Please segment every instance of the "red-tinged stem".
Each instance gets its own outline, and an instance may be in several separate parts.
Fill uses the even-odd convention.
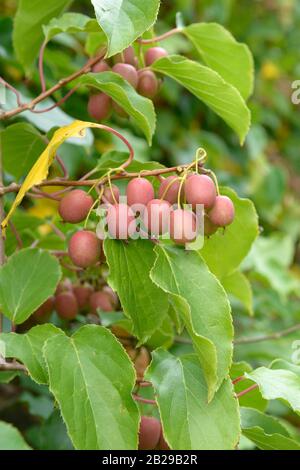
[[[9,220],[9,225],[12,232],[17,242],[18,249],[22,249],[23,247],[23,242],[19,233],[15,226],[11,220]]]
[[[239,398],[243,396],[253,390],[258,388],[258,385],[257,384],[253,384],[253,385],[242,391],[237,394],[236,393],[236,398]]]
[[[4,209],[4,204],[3,197],[0,196],[0,268],[5,262],[5,241],[4,237],[2,233],[1,223],[5,216]],[[3,186],[3,177],[2,158],[2,153],[1,144],[0,146],[0,188],[4,187]],[[3,326],[3,315],[0,311],[0,333],[2,332]]]
[[[80,87],[77,85],[69,91],[65,96],[58,101],[52,105],[50,107],[38,110],[33,109],[35,108],[30,109],[31,112],[36,114],[40,114],[48,112],[60,106],[65,102],[67,101],[67,99]]]
[[[87,61],[87,63],[80,69],[69,76],[61,80],[55,85],[39,95],[35,98],[29,102],[22,104],[16,108],[3,113],[0,116],[0,120],[4,120],[15,116],[27,110],[32,110],[36,105],[52,95],[57,91],[69,83],[73,81],[82,75],[89,72],[96,63],[104,57],[106,51],[102,51],[99,55]]]
[[[66,237],[64,233],[57,227],[56,226],[53,222],[49,221],[51,222],[48,222],[48,224],[56,235],[61,239],[65,241],[66,239]]]
[[[181,32],[181,29],[179,28],[175,28],[163,34],[149,39],[145,39],[139,38],[137,41],[141,44],[148,45],[157,42],[161,41],[168,38],[173,35]]]
[[[240,376],[232,380],[232,384],[235,384],[240,382],[241,381],[246,379],[246,377],[244,376]]]
[[[42,93],[44,93],[46,90],[46,86],[44,74],[43,62],[44,58],[44,54],[47,43],[46,39],[42,44],[39,55],[39,74],[41,86]]]
[[[152,385],[152,383],[147,381],[137,381],[138,386],[141,387],[151,387]]]
[[[63,178],[66,179],[69,177],[68,171],[61,157],[57,154],[56,153],[56,157],[55,157],[58,163],[61,168],[63,174]]]
[[[17,103],[18,106],[22,106],[21,97],[21,96],[17,89],[12,86],[12,85],[7,82],[1,77],[0,78],[0,83],[1,83],[6,87],[9,89],[16,95]]]
[[[138,396],[140,395],[133,394],[134,401],[135,400],[145,404],[155,405],[156,406],[157,404],[155,400],[148,399]]]

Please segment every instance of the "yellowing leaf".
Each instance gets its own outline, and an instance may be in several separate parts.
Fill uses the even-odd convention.
[[[53,161],[58,148],[63,143],[68,139],[72,137],[84,137],[86,128],[103,128],[103,126],[95,123],[81,121],[77,120],[72,123],[57,130],[50,141],[46,148],[35,163],[28,174],[23,183],[9,212],[6,217],[2,222],[1,226],[3,231],[5,231],[9,220],[16,208],[22,201],[27,192],[34,186],[40,183],[47,178],[49,168]]]

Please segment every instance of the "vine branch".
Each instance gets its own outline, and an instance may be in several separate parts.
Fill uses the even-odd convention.
[[[52,95],[57,91],[69,83],[86,73],[88,73],[95,64],[104,57],[106,51],[101,51],[95,58],[89,59],[85,65],[77,71],[65,78],[60,80],[59,82],[47,90],[44,91],[34,99],[27,103],[19,103],[18,107],[16,108],[0,114],[0,120],[4,120],[15,116],[27,110],[32,111],[36,105]],[[9,88],[13,87],[5,82],[5,85]]]

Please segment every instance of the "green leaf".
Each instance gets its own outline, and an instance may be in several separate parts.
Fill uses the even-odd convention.
[[[265,367],[261,367],[256,369],[250,373],[246,373],[246,376],[258,384],[263,397],[268,400],[281,399],[288,403],[295,412],[300,412],[300,396],[299,392],[300,388],[300,377],[293,372],[289,370],[278,369],[272,370]]]
[[[153,352],[152,362],[145,377],[153,383],[163,427],[164,435],[171,448],[177,450],[219,450],[234,449],[239,439],[239,417],[237,401],[234,396],[231,383],[228,379],[223,383],[212,401],[208,405],[207,400],[208,391],[204,376],[196,355],[188,355],[178,358],[161,349]]]
[[[281,425],[279,421],[273,417],[263,414],[256,410],[248,408],[241,408],[242,430],[244,435],[254,443],[255,443],[258,448],[262,450],[300,450],[300,444],[293,440],[289,435],[285,427]]]
[[[139,420],[138,409],[131,395],[135,382],[135,374],[133,366],[123,348],[113,335],[105,328],[94,325],[88,325],[79,329],[71,338],[64,335],[59,335],[48,340],[44,347],[44,356],[47,363],[49,375],[49,387],[59,405],[71,439],[76,449],[84,450],[131,449],[137,449],[137,435]]]
[[[152,26],[156,20],[160,4],[160,0],[148,0],[144,3],[139,0],[116,0],[112,2],[108,0],[91,0],[95,10],[96,17],[101,27],[104,31],[106,35],[108,44],[107,57],[110,57],[123,50]]]
[[[10,424],[2,421],[0,421],[0,450],[32,450],[25,441],[20,432],[14,427]]]
[[[42,353],[43,344],[50,338],[62,334],[61,330],[50,324],[46,324],[44,325],[40,325],[33,327],[30,331],[25,334],[5,333],[0,334],[0,341],[4,342],[6,351],[5,352],[5,358],[15,358],[24,364],[33,380],[40,384],[47,384],[47,373]]]
[[[22,63],[23,67],[27,70],[31,67],[38,54],[41,45],[44,38],[42,27],[42,25],[47,24],[50,19],[61,14],[68,6],[71,2],[71,0],[47,0],[47,2],[43,2],[39,0],[19,0],[17,13],[15,17],[13,36],[14,47],[16,54],[18,60]]]
[[[155,264],[151,272],[151,277],[156,284],[166,292],[171,294],[185,322],[192,339],[195,350],[198,355],[208,386],[209,398],[210,400],[228,374],[232,356],[233,329],[229,303],[224,290],[215,277],[208,269],[200,255],[194,251],[189,251],[176,247],[167,247],[157,246],[155,250],[157,257]]]
[[[224,80],[234,86],[240,92],[244,99],[247,99],[253,91],[254,73],[254,68],[253,59],[250,51],[246,44],[243,44],[236,41],[232,34],[220,25],[215,23],[197,23],[189,26],[183,29],[183,33],[190,39],[203,59],[206,64],[221,75]]]
[[[89,73],[79,78],[77,82],[83,85],[95,88],[107,94],[119,105],[120,105],[133,120],[136,125],[142,130],[150,145],[155,130],[156,118],[154,108],[152,101],[138,94],[130,84],[118,74],[111,72],[103,72],[101,73]]]
[[[132,320],[134,335],[142,342],[146,342],[162,323],[168,312],[168,297],[150,278],[150,271],[155,261],[154,245],[147,240],[141,240],[131,241],[127,244],[121,241],[106,239],[104,243],[104,247],[107,260],[110,270],[109,283],[114,290],[118,293],[125,315]]]
[[[235,217],[234,222],[223,231],[219,229],[215,234],[206,240],[204,246],[201,251],[201,254],[205,260],[210,270],[220,279],[230,274],[237,269],[248,253],[259,232],[258,225],[258,218],[253,204],[250,200],[239,198],[235,192],[228,188],[221,188],[221,193],[231,198],[235,207]]]
[[[43,26],[43,31],[45,36],[45,40],[48,41],[52,39],[56,35],[62,33],[92,32],[100,32],[101,30],[96,20],[89,17],[85,15],[80,13],[69,12],[64,14],[58,18],[52,18],[50,22],[47,25]]]
[[[221,279],[221,282],[227,294],[231,295],[238,300],[239,300],[248,312],[251,317],[254,314],[253,309],[253,295],[251,285],[245,275],[237,270]]]
[[[2,154],[4,170],[14,176],[16,180],[18,180],[26,175],[29,171],[39,156],[45,148],[46,144],[41,134],[31,125],[27,123],[18,123],[9,126],[0,133],[0,147]]]
[[[250,112],[245,102],[237,89],[223,79],[218,73],[207,67],[195,62],[180,56],[175,55],[163,58],[156,61],[152,64],[151,68],[156,71],[172,78],[179,83],[207,105],[217,114],[238,134],[241,143],[243,143],[249,130],[251,117]]]
[[[5,265],[0,268],[0,306],[4,314],[15,324],[21,324],[46,300],[53,294],[61,277],[61,271],[59,263],[55,257],[46,252],[39,249],[26,248],[17,252],[10,257]]]

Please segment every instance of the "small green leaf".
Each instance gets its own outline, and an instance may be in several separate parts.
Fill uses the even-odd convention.
[[[5,333],[0,334],[0,341],[3,341],[5,345],[5,358],[15,358],[24,364],[33,380],[40,384],[47,384],[47,373],[43,357],[42,350],[44,343],[51,337],[62,334],[62,331],[51,324],[34,326],[27,334]]]
[[[144,3],[139,0],[115,0],[112,2],[109,0],[91,0],[95,10],[96,17],[100,26],[104,31],[107,37],[108,45],[107,56],[110,57],[123,50],[152,26],[156,20],[160,4],[160,0],[148,0]]]
[[[242,430],[244,435],[254,443],[255,443],[258,448],[262,450],[300,450],[300,444],[292,439],[284,426],[282,426],[278,420],[271,416],[266,415],[256,410],[248,408],[241,408]]]
[[[176,310],[181,312],[193,342],[194,347],[198,355],[208,386],[210,400],[227,375],[231,364],[232,354],[233,329],[229,303],[224,290],[215,277],[208,269],[200,255],[194,251],[189,251],[176,247],[157,246],[155,250],[157,257],[155,264],[151,272],[151,279],[162,289],[171,295],[176,305]]]
[[[158,287],[150,278],[150,272],[155,260],[154,245],[147,240],[141,240],[131,241],[127,244],[121,241],[106,239],[104,245],[105,252],[110,271],[109,282],[113,289],[118,293],[125,315],[132,320],[133,325],[134,335],[143,343],[152,336],[152,335],[162,323],[168,312],[168,297],[163,290]]]
[[[241,143],[243,143],[249,130],[251,117],[250,112],[244,100],[236,88],[222,78],[218,73],[211,69],[198,63],[180,56],[175,55],[156,60],[151,67],[155,71],[168,76],[172,78],[179,83],[207,105],[217,114],[238,134]]]
[[[0,421],[0,450],[32,450],[25,441],[18,429],[17,429],[10,424],[2,421]]]
[[[238,89],[244,99],[247,99],[253,91],[254,73],[254,67],[252,55],[247,45],[237,42],[230,32],[217,23],[197,23],[184,28],[183,31],[192,42],[203,59],[206,64],[221,75],[225,81],[231,84]]]
[[[252,245],[259,233],[258,224],[258,218],[253,204],[250,200],[239,198],[235,192],[228,188],[220,188],[221,193],[231,198],[235,207],[235,218],[233,223],[229,226],[224,231],[220,229],[212,236],[206,240],[204,246],[200,252],[207,264],[210,270],[220,279],[230,274],[237,269],[250,250]]]
[[[43,31],[45,36],[45,40],[48,41],[52,39],[56,35],[62,33],[92,32],[100,32],[101,30],[96,20],[89,17],[85,15],[80,13],[69,12],[64,14],[58,18],[52,18],[50,22],[47,25],[43,26]]]
[[[48,0],[45,2],[38,0],[19,0],[18,5],[18,9],[15,17],[14,24],[13,38],[14,46],[17,58],[27,70],[31,67],[38,54],[41,45],[43,40],[43,34],[42,25],[47,24],[50,19],[61,14],[68,6],[71,2],[71,0]]]
[[[238,442],[240,433],[239,422],[238,404],[234,396],[230,379],[225,380],[212,400],[208,405],[207,400],[208,391],[204,375],[196,355],[188,355],[178,358],[161,349],[152,353],[153,357],[152,362],[146,373],[146,379],[150,380],[153,384],[162,422],[164,435],[171,448],[177,450],[219,450],[234,449]]]
[[[26,175],[46,146],[46,142],[36,128],[29,124],[24,122],[22,123],[12,124],[4,130],[0,132],[0,149],[2,152],[3,164],[4,170],[14,176],[16,180],[18,180]]]
[[[249,373],[245,373],[247,377],[257,383],[264,398],[268,400],[281,399],[288,403],[295,412],[300,412],[300,396],[299,392],[300,388],[300,377],[293,372],[289,370],[278,369],[272,370],[265,367],[261,367]]]
[[[0,268],[0,306],[4,314],[15,324],[21,324],[47,299],[53,294],[61,277],[61,271],[59,263],[56,258],[52,256],[47,252],[37,249],[27,248],[17,252],[10,257],[5,265]]]
[[[84,450],[131,449],[136,449],[139,418],[138,409],[131,395],[135,382],[135,374],[133,366],[123,348],[113,335],[105,328],[94,325],[88,325],[79,329],[71,338],[64,335],[59,335],[48,340],[44,347],[44,356],[47,363],[49,375],[49,387],[60,407],[62,415],[67,427],[68,433],[76,449]]]
[[[138,94],[132,86],[118,74],[111,72],[103,72],[101,73],[89,73],[79,78],[77,82],[83,85],[95,88],[107,94],[119,105],[120,105],[133,120],[136,125],[142,130],[150,145],[155,129],[156,119],[154,107],[152,101]]]
[[[221,282],[227,294],[232,295],[235,299],[239,300],[248,312],[250,316],[253,316],[253,295],[251,285],[247,278],[242,272],[237,270],[221,279]]]

